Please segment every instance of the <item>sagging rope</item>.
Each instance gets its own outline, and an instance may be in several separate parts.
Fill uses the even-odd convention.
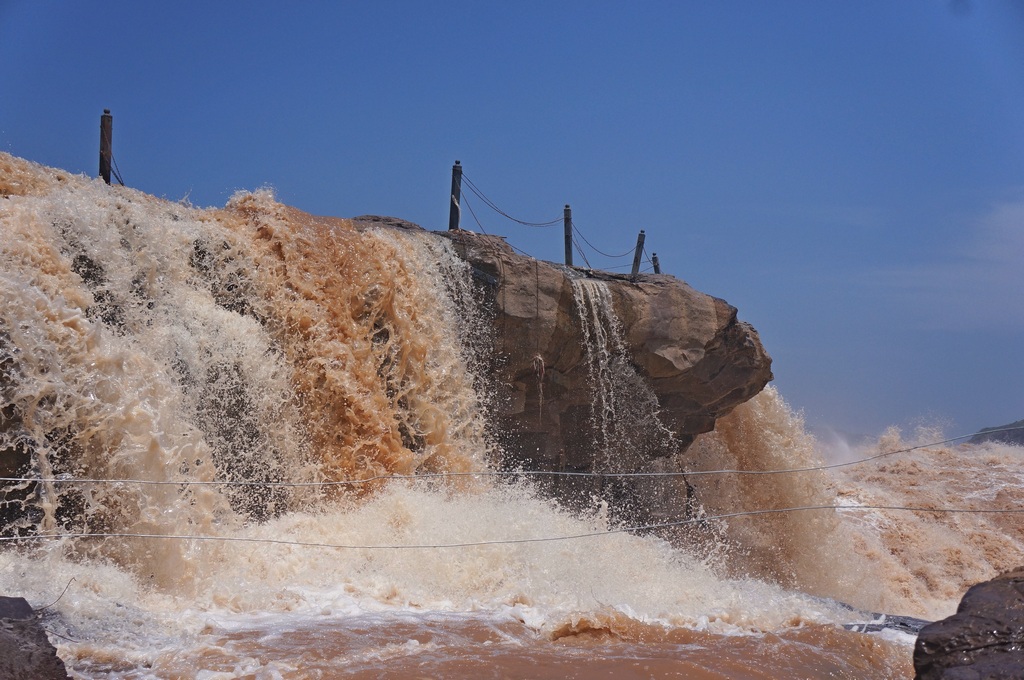
[[[487,235],[487,233],[478,217],[469,202],[464,195],[463,201],[470,212],[480,230],[483,234]]]
[[[612,259],[618,259],[630,256],[634,253],[632,248],[621,254],[617,255],[608,254],[594,246],[584,235],[580,229],[576,227],[575,223],[571,221],[571,228],[581,239],[597,253],[605,257]]]
[[[575,237],[576,236],[571,236],[571,240],[577,251],[583,259],[586,265],[587,269],[593,269],[593,267],[589,261],[585,252],[580,244]]]
[[[462,178],[469,190],[490,208],[502,216],[522,226],[537,228],[545,228],[554,226],[562,222],[562,218],[544,222],[531,222],[519,219],[510,215],[499,207],[481,191],[463,171]],[[618,255],[612,255],[604,252],[592,244],[572,221],[570,225],[575,235],[571,239],[577,251],[584,261],[589,269],[593,269],[580,242],[576,239],[576,235],[593,250],[600,255],[613,259],[617,259],[632,255],[632,249]],[[481,221],[467,201],[464,200],[481,232],[487,234]]]
[[[483,201],[486,205],[499,214],[508,219],[523,226],[541,228],[554,226],[562,222],[562,218],[557,219],[545,222],[528,222],[514,217],[501,209],[478,188],[467,175],[463,171],[462,179],[473,193]]]
[[[482,234],[489,235],[488,233],[467,199],[467,196],[463,195],[463,201],[470,212]],[[523,256],[534,259],[536,267],[537,261],[530,254],[505,240],[505,244]],[[500,257],[496,257],[498,261],[503,268],[503,262]]]
[[[342,544],[237,536],[170,534],[84,532],[59,534],[40,534],[17,537],[0,537],[0,542],[20,542],[52,539],[127,538],[166,539],[252,543],[333,549],[360,550],[420,550],[512,545],[551,542],[611,536],[616,534],[644,532],[742,517],[777,514],[792,512],[832,510],[837,511],[880,510],[952,514],[1024,514],[1024,508],[1004,509],[935,508],[887,505],[815,505],[728,513],[668,522],[624,527],[614,527],[604,530],[565,535],[471,541],[431,544]]]
[[[153,485],[205,486],[321,487],[348,486],[393,480],[423,481],[462,477],[580,477],[595,478],[688,477],[732,474],[737,475],[770,475],[799,473],[834,469],[862,464],[895,455],[946,444],[980,435],[1022,430],[1024,425],[991,429],[881,453],[847,462],[770,470],[752,470],[730,469],[678,472],[639,472],[625,473],[515,470],[511,471],[446,472],[405,475],[395,474],[381,475],[351,480],[300,482],[197,481],[193,480],[146,480],[125,478],[113,479],[100,479],[24,477],[0,477],[0,482],[26,483],[83,484],[130,484]]]

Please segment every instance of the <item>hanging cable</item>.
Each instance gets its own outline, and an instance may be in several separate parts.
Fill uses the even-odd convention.
[[[541,228],[554,226],[562,222],[562,218],[546,222],[530,222],[518,219],[512,216],[500,208],[483,193],[463,171],[462,179],[471,191],[489,207],[496,212],[510,220],[523,226]]]
[[[588,269],[593,269],[583,249],[575,238],[574,235],[571,239],[581,257],[582,257]]]
[[[599,254],[612,259],[617,259],[628,256],[633,252],[631,249],[620,255],[613,255],[603,252],[591,243],[576,226],[572,221],[571,226],[574,232],[589,246],[596,252]]]
[[[351,550],[416,550],[461,548],[539,543],[606,537],[618,534],[644,532],[736,518],[809,511],[854,511],[877,510],[950,514],[1024,514],[1024,508],[1004,509],[979,509],[948,507],[931,508],[925,507],[890,505],[863,505],[859,506],[815,505],[733,512],[668,522],[620,527],[614,527],[603,530],[564,535],[454,542],[430,544],[345,544],[238,536],[231,536],[174,534],[85,532],[58,534],[40,534],[25,536],[0,537],[0,542],[21,542],[52,539],[134,538],[231,542]]]
[[[487,234],[481,222],[467,199],[467,197],[463,194],[463,202],[469,210],[471,214],[478,226],[482,233]]]
[[[121,186],[125,186],[125,184],[120,173],[119,168],[117,165],[116,158],[111,153],[111,158],[113,169],[112,174],[117,180]]]
[[[466,199],[466,195],[463,193],[463,200],[481,231],[485,235],[489,235],[484,227],[470,204]],[[534,259],[528,253],[505,240],[502,241],[515,251],[529,258]],[[504,264],[500,257],[495,259],[497,259],[503,269]]]

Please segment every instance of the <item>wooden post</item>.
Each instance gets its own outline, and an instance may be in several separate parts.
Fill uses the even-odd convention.
[[[652,262],[655,274],[661,274],[660,265],[658,257],[656,253],[652,253]]]
[[[459,160],[456,160],[452,170],[451,198],[449,222],[449,230],[460,230],[460,223],[461,207],[460,209],[461,195],[462,167]]]
[[[568,267],[573,265],[572,244],[572,222],[570,205],[566,204],[564,208],[564,237],[565,259],[565,263]]]
[[[638,235],[636,248],[632,265],[632,269],[631,276],[635,276],[639,273],[639,269],[645,240],[645,231],[641,229]]]
[[[111,183],[112,143],[112,116],[109,109],[104,109],[101,119],[100,130],[100,145],[99,174],[109,186]]]

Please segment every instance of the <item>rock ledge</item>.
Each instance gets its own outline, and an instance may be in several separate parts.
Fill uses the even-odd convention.
[[[971,587],[963,597],[956,613],[952,616],[924,627],[919,634],[914,653],[914,664],[918,680],[1018,680],[1024,677],[1024,566],[988,581]]]

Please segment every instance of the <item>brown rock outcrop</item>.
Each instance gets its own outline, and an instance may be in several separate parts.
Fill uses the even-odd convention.
[[[457,251],[489,283],[495,323],[494,350],[501,363],[496,366],[498,401],[493,411],[499,438],[516,463],[537,469],[590,470],[602,467],[598,449],[607,448],[603,468],[621,471],[641,469],[648,461],[685,450],[697,434],[712,430],[717,419],[759,392],[772,377],[769,358],[753,328],[737,319],[737,310],[724,301],[696,291],[686,283],[668,275],[625,276],[562,266],[519,255],[500,238],[463,232],[441,232],[455,243]],[[615,317],[604,325],[619,323],[617,331],[605,327],[608,336],[620,333],[622,352],[605,369],[613,375],[597,376],[588,350],[587,325],[597,323],[593,309],[580,316],[581,281],[589,281],[605,291]],[[595,403],[601,401],[595,379],[610,381],[615,403],[603,405],[619,411],[612,423],[595,423]]]
[[[1010,680],[1024,678],[1024,566],[989,581],[972,586],[963,597],[955,615],[924,627],[920,632],[915,646],[914,663],[918,680]]]

